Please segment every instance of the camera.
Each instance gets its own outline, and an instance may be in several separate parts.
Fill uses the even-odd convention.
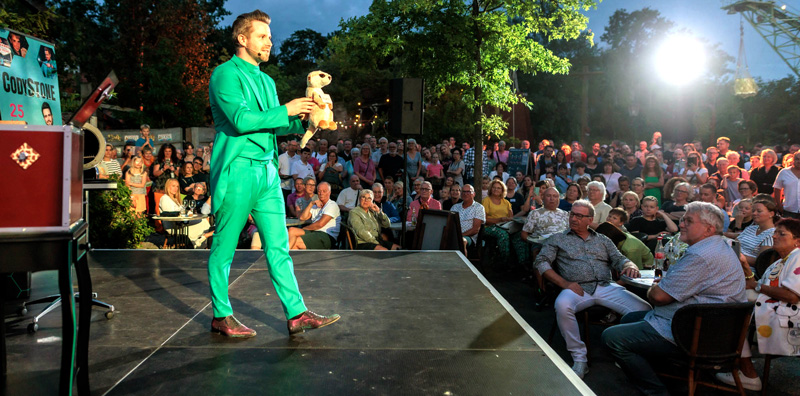
[[[695,157],[690,157],[688,160],[688,165],[691,166],[696,166],[697,164],[697,158]]]

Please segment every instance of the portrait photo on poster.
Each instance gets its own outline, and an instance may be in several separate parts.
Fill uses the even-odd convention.
[[[55,78],[57,74],[57,67],[55,57],[54,49],[46,46],[40,46],[38,57],[38,61],[44,77],[49,78]]]
[[[11,67],[12,59],[12,53],[10,44],[6,38],[0,37],[0,66]]]
[[[26,57],[29,46],[28,42],[25,36],[14,32],[9,32],[8,38],[11,48],[13,56]]]

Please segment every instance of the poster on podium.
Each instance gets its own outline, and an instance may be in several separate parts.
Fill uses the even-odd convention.
[[[9,27],[0,27],[0,105],[0,119],[4,121],[23,121],[30,125],[62,125],[55,46],[51,43],[39,39],[13,30]]]

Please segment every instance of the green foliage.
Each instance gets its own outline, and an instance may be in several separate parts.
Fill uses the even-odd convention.
[[[11,1],[9,5],[7,1],[2,1],[0,4],[0,26],[5,27],[46,40],[50,40],[49,31],[50,20],[56,16],[53,8],[31,12],[30,6],[21,2]]]
[[[131,190],[125,184],[123,179],[117,175],[112,175],[109,180],[117,183],[117,190],[91,192],[89,200],[90,240],[95,248],[122,249],[130,249],[138,247],[141,242],[154,231],[148,224],[146,217],[133,211],[132,207]]]
[[[341,23],[342,32],[330,41],[330,50],[346,69],[361,67],[389,70],[393,77],[418,77],[426,80],[426,97],[434,100],[454,89],[463,90],[459,100],[472,112],[468,119],[474,132],[472,141],[479,147],[485,135],[498,136],[503,135],[506,124],[498,115],[486,115],[484,111],[490,108],[508,110],[511,105],[521,102],[530,104],[514,92],[511,77],[513,71],[528,73],[567,73],[570,64],[567,59],[558,56],[533,37],[538,34],[546,41],[575,39],[586,26],[588,19],[579,12],[597,5],[594,0],[544,0],[536,2],[509,0],[492,2],[449,0],[374,0],[367,15],[349,19]],[[476,173],[481,171],[478,161]]]

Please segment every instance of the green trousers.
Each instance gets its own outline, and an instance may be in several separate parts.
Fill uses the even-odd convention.
[[[307,311],[294,274],[293,263],[289,255],[288,234],[285,224],[285,206],[280,186],[280,179],[276,165],[270,161],[260,161],[238,158],[230,165],[227,190],[222,205],[215,214],[216,224],[208,267],[208,271],[214,315],[216,317],[225,317],[233,313],[228,293],[228,283],[231,265],[240,234],[250,213],[254,218],[266,256],[271,279],[287,319]]]

